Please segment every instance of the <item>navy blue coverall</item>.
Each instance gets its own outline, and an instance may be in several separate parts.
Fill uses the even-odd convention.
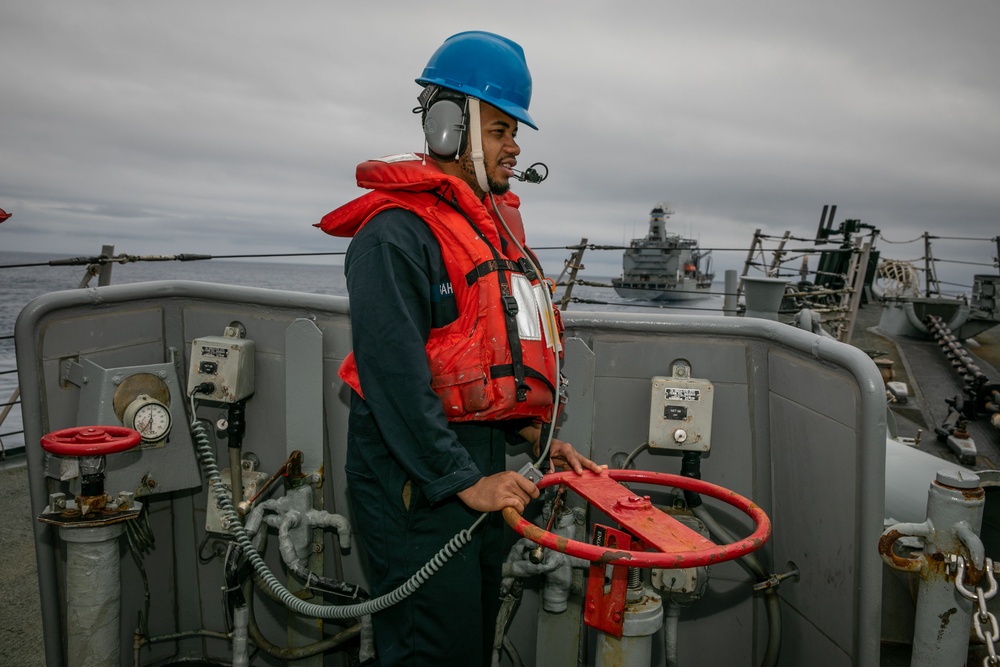
[[[458,310],[436,238],[419,217],[400,208],[380,212],[356,234],[346,255],[345,270],[350,298],[353,344],[364,400],[352,391],[346,469],[353,522],[367,555],[370,592],[375,596],[394,590],[436,554],[457,532],[470,527],[479,516],[455,495],[484,477],[505,470],[505,446],[528,421],[481,423],[447,423],[439,397],[433,392],[425,348],[430,330],[456,320]],[[504,553],[503,518],[495,512],[473,533],[473,539],[407,600],[373,616],[378,664],[383,667],[436,665],[462,667],[489,665]]]

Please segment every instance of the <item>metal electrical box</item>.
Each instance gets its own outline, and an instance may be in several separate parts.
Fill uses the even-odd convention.
[[[652,378],[652,386],[648,442],[651,448],[673,450],[681,452],[688,451],[708,452],[710,447],[713,398],[714,394],[712,384],[708,380],[680,377],[676,374],[672,377],[658,376]]]
[[[202,383],[212,383],[213,391],[201,393],[200,398],[225,403],[234,403],[250,396],[254,393],[254,360],[255,346],[254,341],[230,336],[208,336],[192,340],[188,388],[189,394]]]

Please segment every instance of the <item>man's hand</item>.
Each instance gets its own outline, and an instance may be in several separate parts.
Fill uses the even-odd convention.
[[[549,472],[554,471],[556,466],[566,470],[572,470],[578,474],[582,474],[585,468],[599,474],[607,467],[597,464],[579,453],[570,443],[553,438],[549,452]],[[519,434],[531,443],[535,458],[540,455],[542,443],[540,442],[541,428],[537,425],[531,425],[520,430]]]
[[[583,474],[583,470],[587,469],[599,474],[606,469],[607,465],[599,465],[582,455],[569,443],[553,438],[549,453],[550,472],[554,472],[556,465],[564,470],[572,470],[578,474]]]
[[[522,513],[530,500],[539,496],[539,492],[534,483],[518,473],[513,471],[507,471],[481,478],[476,484],[457,493],[458,497],[471,509],[482,512],[498,511],[506,507],[513,507],[518,513]]]

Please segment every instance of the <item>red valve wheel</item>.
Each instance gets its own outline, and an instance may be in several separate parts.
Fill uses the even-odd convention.
[[[594,506],[613,518],[626,530],[655,551],[631,551],[590,544],[561,537],[532,524],[510,507],[503,509],[505,520],[519,534],[545,547],[593,562],[635,567],[686,568],[704,566],[738,558],[763,546],[771,535],[771,523],[766,514],[751,501],[727,489],[701,480],[665,473],[628,470],[607,470],[600,474],[586,470],[582,476],[571,471],[545,475],[536,486],[540,489],[561,483],[575,491]],[[616,480],[672,487],[695,492],[718,499],[743,511],[754,521],[755,529],[751,535],[736,542],[720,545],[713,543],[653,506],[648,496],[641,496],[619,484]]]
[[[40,445],[49,453],[64,456],[96,456],[117,453],[133,448],[141,442],[141,435],[136,431],[127,427],[107,426],[84,426],[64,429],[47,434],[41,438]]]

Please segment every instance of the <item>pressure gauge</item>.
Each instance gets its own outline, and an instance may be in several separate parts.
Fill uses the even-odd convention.
[[[159,401],[145,394],[139,394],[127,407],[124,412],[123,421],[126,426],[137,431],[141,436],[143,443],[157,443],[163,441],[167,436],[171,427],[171,415],[168,407]]]

